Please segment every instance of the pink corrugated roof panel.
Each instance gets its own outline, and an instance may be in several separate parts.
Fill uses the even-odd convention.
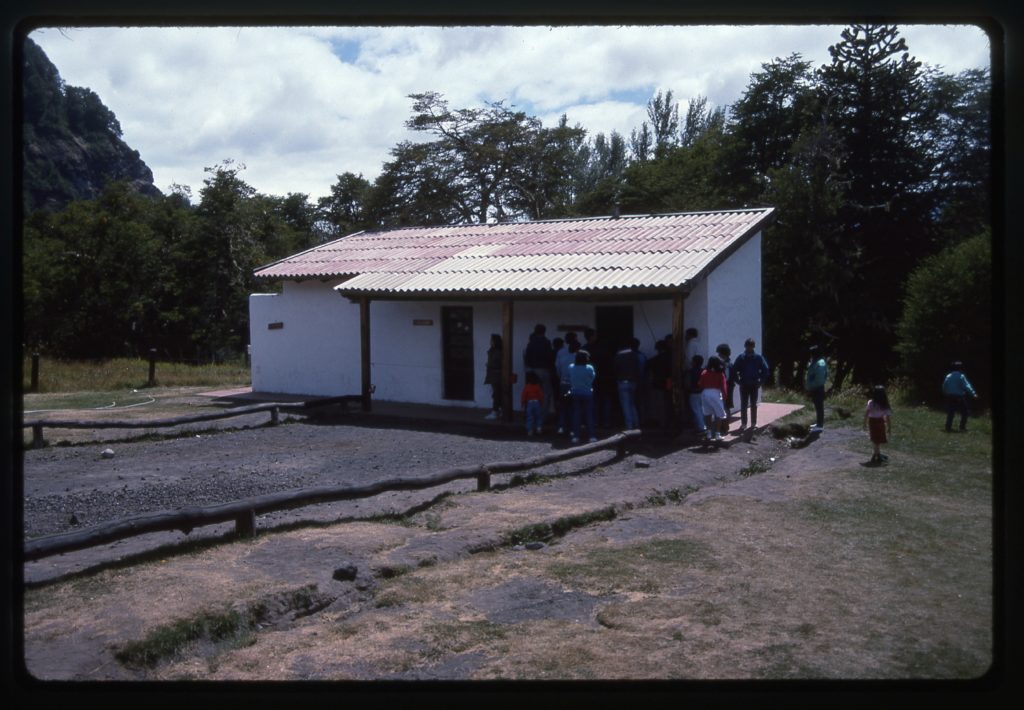
[[[257,269],[256,277],[266,279],[350,278],[336,288],[347,293],[450,293],[508,291],[577,291],[681,286],[695,277],[725,249],[762,229],[771,219],[773,208],[726,211],[598,218],[478,225],[411,228],[353,234]]]

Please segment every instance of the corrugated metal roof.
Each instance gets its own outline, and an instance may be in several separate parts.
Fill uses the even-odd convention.
[[[350,295],[364,293],[376,296],[457,293],[575,291],[678,288],[700,275],[716,260],[762,228],[770,219],[774,208],[740,210],[458,226],[405,228],[376,232],[362,232],[327,243],[256,270],[259,279],[346,279],[336,289]]]

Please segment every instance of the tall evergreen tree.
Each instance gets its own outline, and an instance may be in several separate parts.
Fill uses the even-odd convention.
[[[839,387],[852,368],[856,382],[867,383],[883,380],[895,365],[887,354],[892,352],[902,284],[919,259],[935,250],[935,235],[931,225],[934,203],[931,181],[932,169],[925,139],[928,125],[921,66],[909,53],[895,26],[854,25],[843,30],[841,42],[828,48],[833,61],[819,70],[820,101],[843,144],[846,187],[841,215],[843,250],[831,268],[849,272],[848,287],[836,312],[835,353],[838,360],[835,382]]]

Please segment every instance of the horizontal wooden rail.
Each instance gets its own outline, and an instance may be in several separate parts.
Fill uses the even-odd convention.
[[[146,533],[179,530],[187,534],[194,528],[212,524],[235,521],[237,534],[255,535],[255,515],[263,513],[289,509],[327,502],[364,498],[391,491],[424,489],[463,479],[477,479],[477,491],[489,490],[491,474],[522,471],[586,455],[609,448],[616,448],[619,456],[624,455],[626,442],[640,435],[640,430],[627,430],[602,440],[520,461],[496,463],[457,468],[418,478],[394,478],[360,486],[336,487],[332,486],[308,488],[278,492],[227,503],[201,507],[189,507],[151,513],[98,525],[79,531],[37,538],[24,542],[24,557],[27,562],[53,555],[87,548]]]
[[[268,411],[270,412],[272,425],[279,423],[279,413],[281,409],[296,406],[285,403],[262,403],[202,414],[158,419],[122,420],[106,419],[84,420],[32,419],[24,420],[22,427],[27,428],[31,427],[33,431],[33,448],[38,448],[45,445],[42,432],[44,428],[85,429],[143,429],[171,427]]]

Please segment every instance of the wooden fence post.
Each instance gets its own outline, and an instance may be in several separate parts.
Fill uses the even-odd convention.
[[[39,353],[33,353],[31,363],[31,382],[29,391],[33,393],[38,392],[39,382],[39,367],[40,357]]]
[[[490,475],[489,471],[484,471],[484,472],[477,474],[477,492],[489,491],[490,487]]]
[[[254,510],[249,510],[237,515],[235,522],[235,530],[237,535],[241,537],[255,537],[256,531],[256,516]]]
[[[279,407],[274,406],[270,411],[271,413],[271,425],[278,425],[279,421]]]
[[[147,386],[152,387],[156,385],[155,373],[156,363],[156,357],[157,353],[156,349],[149,349],[149,373]]]
[[[45,445],[45,441],[43,437],[43,427],[40,423],[32,426],[33,434],[32,448],[43,448]]]

